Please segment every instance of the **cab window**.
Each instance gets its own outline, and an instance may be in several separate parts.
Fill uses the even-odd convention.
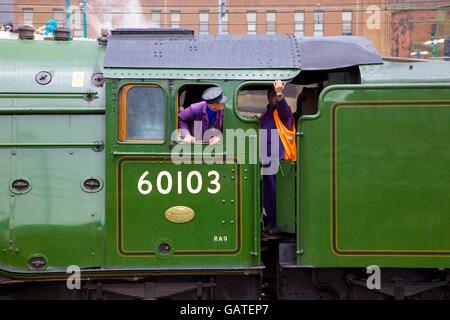
[[[267,91],[272,85],[246,85],[239,90],[238,97],[238,111],[242,116],[251,118],[255,116],[259,117],[266,109],[268,102]],[[292,112],[295,113],[297,109],[297,100],[301,92],[302,88],[299,86],[287,83],[285,87],[284,95],[288,104],[291,108]]]
[[[120,96],[119,115],[119,133],[118,135],[119,141],[130,142],[146,142],[155,143],[164,141],[165,131],[165,97],[163,89],[156,85],[129,85],[122,88]]]

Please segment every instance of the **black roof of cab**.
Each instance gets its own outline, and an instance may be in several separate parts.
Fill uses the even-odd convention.
[[[113,31],[108,41],[104,64],[104,68],[147,68],[194,69],[282,69],[323,70],[336,69],[358,65],[381,64],[382,58],[370,42],[364,38],[351,36],[325,37],[299,37],[291,35],[237,36],[195,36],[191,30],[181,29],[119,29]]]

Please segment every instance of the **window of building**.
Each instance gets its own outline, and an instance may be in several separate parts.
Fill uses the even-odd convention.
[[[181,21],[180,16],[180,11],[171,11],[171,27],[174,28],[180,28]]]
[[[343,11],[342,14],[342,34],[345,35],[352,35],[352,12],[350,11]]]
[[[324,20],[324,12],[322,11],[317,11],[315,12],[314,13],[314,36],[323,36]]]
[[[163,89],[156,85],[127,85],[121,89],[120,95],[119,116],[119,126],[118,135],[119,141],[135,142],[139,141],[158,142],[163,142],[165,133],[165,97]]]
[[[65,25],[65,13],[64,9],[59,9],[53,9],[53,19],[56,20],[58,27],[64,27]]]
[[[247,34],[252,35],[256,35],[256,12],[252,12],[254,11],[250,12],[247,12]]]
[[[151,19],[152,27],[156,28],[160,28],[161,26],[161,11],[152,11],[151,15]]]
[[[227,13],[226,11],[224,16],[222,16],[222,34],[228,34],[228,22],[229,24],[228,11]]]
[[[79,23],[74,25],[74,37],[79,38],[83,38],[84,36],[84,25],[81,23]]]
[[[209,34],[209,12],[207,11],[201,11],[199,14],[199,20],[200,30],[199,34],[201,34],[205,35]]]
[[[115,24],[113,19],[115,15],[111,13],[105,13],[103,14],[102,15],[102,25],[105,29],[106,28],[110,29],[115,27]]]
[[[34,16],[33,9],[31,8],[23,8],[22,11],[22,16],[23,24],[27,26],[34,26]]]
[[[302,36],[304,36],[304,12],[302,11],[300,12],[295,12],[295,35]]]
[[[266,32],[269,36],[270,35],[276,34],[276,12],[272,11],[268,12],[266,12]]]

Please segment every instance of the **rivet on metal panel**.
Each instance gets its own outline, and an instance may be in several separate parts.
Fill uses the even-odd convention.
[[[230,224],[234,224],[234,220],[230,220]]]
[[[247,177],[245,175],[244,180],[247,180]]]
[[[222,203],[226,203],[226,200],[224,199],[223,198]]]
[[[95,252],[91,252],[91,256],[94,257],[95,257]]]
[[[95,215],[95,212],[91,212],[91,217],[95,217],[96,213]]]
[[[220,222],[223,224],[225,224],[225,221],[223,220]]]

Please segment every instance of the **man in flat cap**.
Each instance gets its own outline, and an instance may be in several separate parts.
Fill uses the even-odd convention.
[[[206,131],[210,129],[214,129],[214,131],[218,133],[214,135],[208,140],[209,144],[216,144],[222,140],[222,136],[224,108],[227,97],[223,95],[223,90],[219,87],[213,87],[206,89],[202,96],[203,101],[193,104],[184,110],[179,112],[178,116],[179,128],[183,131],[181,135],[184,135],[183,142],[186,143],[193,143],[199,139],[202,141]],[[194,127],[199,125],[201,128],[201,137],[195,136]]]

